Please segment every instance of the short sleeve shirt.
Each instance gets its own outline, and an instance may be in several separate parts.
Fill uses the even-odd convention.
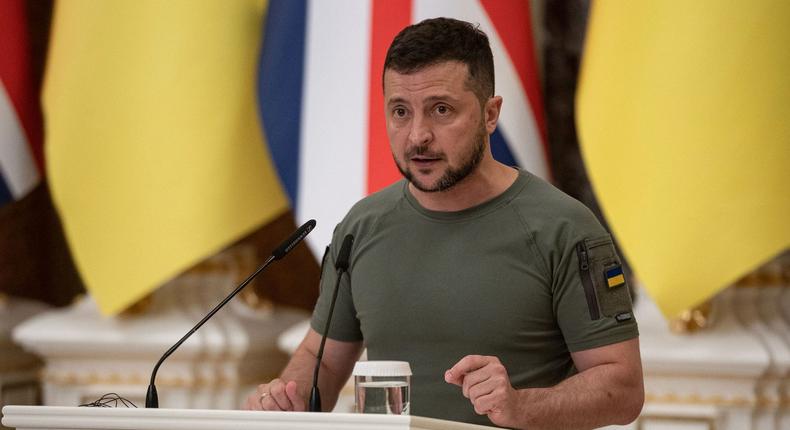
[[[411,414],[488,425],[492,425],[486,416],[477,415],[458,387],[445,383],[443,373],[467,354],[498,356],[507,369],[513,386],[517,388],[553,386],[577,372],[569,353],[627,340],[639,335],[632,313],[629,292],[610,236],[585,206],[530,173],[520,170],[517,179],[504,193],[480,205],[457,212],[436,212],[420,207],[403,180],[358,202],[336,228],[324,260],[320,295],[311,323],[314,330],[323,331],[335,282],[334,259],[346,234],[354,235],[349,272],[342,279],[328,337],[342,341],[364,341],[370,359],[409,361],[412,367]]]

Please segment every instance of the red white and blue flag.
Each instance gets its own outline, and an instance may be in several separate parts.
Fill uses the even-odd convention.
[[[428,18],[443,16],[456,18],[477,24],[489,37],[494,56],[496,91],[504,100],[498,128],[491,138],[493,155],[501,162],[522,167],[543,178],[549,177],[544,123],[528,0],[270,0],[265,26],[259,77],[260,109],[268,146],[299,222],[312,218],[317,219],[319,228],[309,237],[312,250],[319,251],[330,242],[333,229],[355,202],[399,179],[400,175],[393,161],[386,133],[381,77],[386,50],[394,37],[402,28]]]
[[[43,171],[41,121],[38,92],[35,88],[30,66],[30,45],[27,30],[24,0],[10,0],[0,2],[0,206],[23,197],[39,183]]]

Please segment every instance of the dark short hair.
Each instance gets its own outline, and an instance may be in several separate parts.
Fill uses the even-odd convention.
[[[466,65],[469,73],[468,86],[478,97],[482,103],[494,94],[494,66],[492,53],[487,35],[476,26],[464,21],[448,18],[432,18],[404,28],[394,39],[389,48],[385,59],[384,72],[390,69],[399,73],[408,74],[436,64],[448,61],[457,61]]]

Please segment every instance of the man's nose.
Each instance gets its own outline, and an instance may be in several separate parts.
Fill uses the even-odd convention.
[[[411,126],[408,137],[410,145],[422,146],[431,142],[433,137],[430,121],[426,118],[421,116],[415,116],[411,122]]]

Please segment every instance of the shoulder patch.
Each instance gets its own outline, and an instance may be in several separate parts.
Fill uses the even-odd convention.
[[[623,271],[621,265],[616,265],[613,267],[605,269],[605,273],[604,274],[607,286],[610,288],[613,288],[625,285],[625,279]]]
[[[576,249],[579,262],[579,270],[592,321],[603,317],[616,317],[620,323],[634,317],[630,314],[632,306],[629,290],[621,262],[615,250],[611,237],[607,235],[600,237],[585,239],[577,244]]]

